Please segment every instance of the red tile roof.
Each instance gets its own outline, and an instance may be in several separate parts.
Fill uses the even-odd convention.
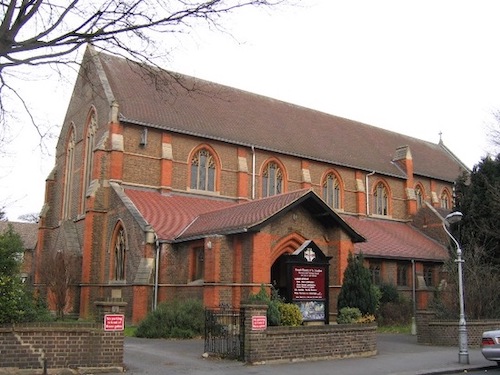
[[[446,248],[417,230],[408,223],[379,219],[363,218],[359,218],[347,215],[343,215],[344,220],[358,232],[366,238],[367,242],[354,244],[356,253],[362,252],[367,257],[402,259],[409,259],[435,261],[443,261],[449,257],[448,252]]]
[[[404,172],[392,163],[397,147],[409,145],[413,158],[415,174],[452,182],[460,175],[465,166],[454,157],[446,147],[365,124],[221,85],[174,73],[162,71],[153,79],[138,65],[117,57],[104,54],[97,54],[104,70],[100,80],[110,87],[109,100],[117,100],[122,121],[240,145],[253,146],[258,150],[266,150],[368,171],[376,171],[383,174],[404,178]]]
[[[207,198],[202,198],[180,195],[163,195],[157,192],[128,189],[123,190],[130,199],[144,219],[153,227],[159,239],[164,240],[171,241],[181,234],[190,223],[199,215],[206,212],[234,205],[234,202]]]
[[[298,205],[303,204],[306,209],[313,214],[322,213],[326,213],[330,215],[322,215],[322,223],[341,227],[351,238],[355,242],[364,241],[364,238],[354,231],[333,211],[311,190],[307,189],[303,189],[249,202],[239,204],[218,210],[204,213],[197,217],[193,222],[178,238],[178,240],[186,240],[201,237],[212,234],[223,234],[240,233],[258,229],[270,220],[278,220],[279,216],[287,212]]]
[[[269,220],[276,219],[281,215],[297,205],[302,204],[313,214],[326,212],[330,214],[321,216],[324,223],[339,226],[356,242],[365,240],[344,222],[342,218],[329,208],[312,190],[304,189],[240,204],[233,202],[209,198],[202,198],[171,194],[163,195],[157,192],[129,189],[125,189],[124,193],[130,200],[146,223],[152,226],[161,241],[172,242],[179,242],[203,238],[210,235],[225,235],[233,233],[240,233],[252,230],[257,230]]]
[[[200,198],[181,195],[165,195],[155,192],[141,190],[125,189],[124,193],[134,205],[144,220],[152,226],[161,241],[172,242],[180,242],[203,238],[214,234],[225,235],[257,230],[271,220],[278,220],[280,215],[301,204],[313,214],[329,212],[331,215],[322,215],[322,220],[328,221],[334,225],[340,225],[351,237],[355,243],[355,250],[369,257],[442,261],[448,257],[447,249],[406,223],[380,219],[362,219],[348,215],[338,215],[333,211],[312,191],[305,189],[240,204],[211,198]]]

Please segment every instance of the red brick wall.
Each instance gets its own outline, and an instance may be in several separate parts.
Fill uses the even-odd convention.
[[[431,311],[417,311],[416,321],[417,327],[417,340],[419,344],[442,346],[451,346],[458,345],[458,319],[454,321],[446,320],[440,320],[436,318],[436,313]],[[466,325],[468,340],[468,345],[472,347],[479,347],[481,343],[482,333],[489,330],[497,330],[500,325],[500,321],[496,320],[486,320],[478,321],[476,320],[466,321]]]
[[[41,324],[17,324],[13,326],[0,326],[0,350],[1,356],[0,367],[12,367],[22,369],[43,369],[45,357],[47,369],[88,367],[107,368],[113,367],[123,370],[123,347],[124,339],[123,332],[106,332],[102,329],[102,325],[89,323],[71,324],[54,324],[45,323]]]
[[[275,362],[297,360],[312,360],[351,357],[359,357],[375,355],[377,351],[376,346],[376,325],[372,324],[334,325],[318,325],[291,327],[269,327],[264,331],[252,330],[252,316],[258,315],[266,316],[265,308],[246,305],[244,309],[245,319],[245,338],[244,360],[249,363]]]

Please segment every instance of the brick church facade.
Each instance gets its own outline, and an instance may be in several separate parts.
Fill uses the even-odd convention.
[[[249,294],[274,283],[282,276],[273,271],[273,266],[283,254],[291,254],[306,241],[313,241],[330,260],[328,287],[331,314],[336,313],[336,303],[349,253],[362,253],[376,283],[390,282],[409,295],[415,290],[419,307],[424,307],[443,276],[441,268],[448,255],[445,238],[432,238],[422,230],[440,221],[426,210],[426,204],[448,213],[453,204],[453,185],[456,178],[467,169],[441,142],[435,144],[217,84],[138,65],[121,58],[97,52],[90,46],[86,51],[57,144],[55,166],[46,181],[46,195],[40,222],[36,258],[35,284],[43,290],[43,261],[64,253],[72,256],[79,262],[71,271],[74,280],[65,309],[87,319],[95,314],[95,302],[117,297],[127,302],[126,321],[137,323],[161,301],[178,298],[199,298],[209,307],[225,304],[237,307]]]

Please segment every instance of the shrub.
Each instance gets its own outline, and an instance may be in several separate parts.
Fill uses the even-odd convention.
[[[378,315],[378,321],[380,325],[403,325],[411,323],[412,310],[412,306],[410,301],[404,300],[399,301],[401,302],[390,302],[383,304],[379,310]]]
[[[355,307],[343,307],[342,310],[341,308],[337,317],[337,323],[342,324],[351,324],[355,323],[361,319],[362,318],[362,314],[359,308]]]
[[[381,297],[380,302],[382,305],[386,303],[397,303],[399,300],[399,293],[396,286],[393,284],[386,283],[382,283],[379,287],[381,292]]]
[[[278,326],[281,324],[281,320],[279,306],[282,302],[275,288],[271,288],[271,294],[270,296],[263,285],[261,285],[259,292],[255,294],[250,294],[248,298],[248,302],[260,302],[267,305],[267,320],[269,326]]]
[[[367,314],[358,319],[355,323],[363,324],[367,324],[375,322],[376,320],[375,316],[370,314]]]
[[[201,301],[192,299],[187,300],[166,302],[159,304],[157,309],[149,314],[138,326],[135,334],[137,337],[158,338],[190,338],[202,336],[204,328],[204,308]]]
[[[379,306],[380,289],[373,285],[370,272],[363,264],[363,255],[355,256],[351,253],[349,253],[347,267],[345,271],[342,285],[337,304],[337,310],[339,311],[345,307],[356,307],[360,310],[362,314],[374,314]]]
[[[291,303],[280,303],[278,306],[280,314],[280,320],[282,326],[298,326],[302,324],[303,317],[299,307],[295,304]]]

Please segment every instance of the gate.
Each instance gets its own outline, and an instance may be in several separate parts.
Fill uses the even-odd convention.
[[[244,356],[244,316],[239,309],[232,309],[226,306],[215,309],[205,309],[205,332],[204,349],[205,353],[216,355],[221,357],[242,360]]]

